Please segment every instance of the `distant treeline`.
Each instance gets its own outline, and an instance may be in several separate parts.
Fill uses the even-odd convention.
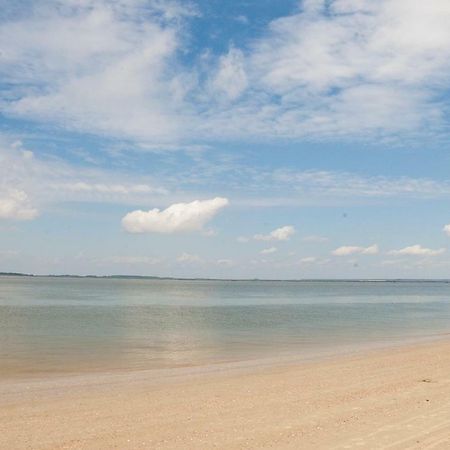
[[[156,280],[193,281],[221,281],[250,282],[248,281],[259,282],[351,282],[356,283],[377,282],[392,283],[415,282],[434,283],[432,282],[450,283],[450,279],[261,279],[257,278],[249,279],[232,279],[210,278],[188,278],[166,277],[152,276],[130,275],[91,275],[53,274],[41,275],[11,272],[0,272],[0,276],[28,277],[43,278],[75,278],[110,279],[133,279]]]
[[[20,273],[12,272],[0,272],[0,276],[9,276],[28,277],[33,276],[35,275],[29,274]]]

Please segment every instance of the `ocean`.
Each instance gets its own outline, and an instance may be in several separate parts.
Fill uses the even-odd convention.
[[[84,372],[170,368],[198,366],[227,362],[256,361],[268,358],[290,358],[305,359],[362,349],[433,339],[450,333],[450,282],[398,281],[226,281],[84,278],[10,277],[0,277],[0,377],[53,375]]]

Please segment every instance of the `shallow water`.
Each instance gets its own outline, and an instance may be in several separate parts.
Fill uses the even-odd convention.
[[[450,284],[444,282],[292,282],[230,281],[199,281],[10,277],[0,277],[0,376],[123,369],[128,370],[199,365],[223,361],[239,361],[284,355],[313,355],[322,352],[415,340],[450,332]]]

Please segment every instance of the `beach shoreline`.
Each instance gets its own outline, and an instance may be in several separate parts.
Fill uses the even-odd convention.
[[[2,387],[24,383],[28,385],[32,384],[59,383],[72,384],[90,382],[107,378],[119,380],[125,378],[152,380],[156,383],[161,380],[165,382],[169,378],[178,378],[182,379],[194,375],[206,375],[216,373],[228,373],[257,370],[272,367],[298,365],[363,355],[368,355],[374,352],[420,345],[430,343],[450,340],[450,333],[437,333],[428,335],[396,337],[389,340],[328,346],[320,346],[316,348],[308,348],[301,351],[295,349],[279,351],[276,355],[271,353],[249,356],[249,355],[233,359],[221,359],[191,362],[190,364],[133,367],[118,366],[114,368],[100,365],[94,368],[79,366],[74,370],[60,365],[56,371],[54,367],[49,367],[48,370],[38,370],[28,363],[16,370],[0,363],[0,393]]]
[[[450,429],[450,339],[442,338],[438,340],[331,356],[309,361],[292,360],[254,364],[229,364],[159,372],[143,371],[120,373],[89,374],[48,378],[7,380],[0,383],[1,405],[0,445],[4,449],[107,448],[359,448],[448,448]]]

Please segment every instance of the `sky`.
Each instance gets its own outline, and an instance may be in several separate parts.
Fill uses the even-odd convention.
[[[226,0],[17,0],[0,0],[0,271],[45,274],[129,274],[158,276],[238,278],[450,278],[450,5],[449,0],[303,0]]]

